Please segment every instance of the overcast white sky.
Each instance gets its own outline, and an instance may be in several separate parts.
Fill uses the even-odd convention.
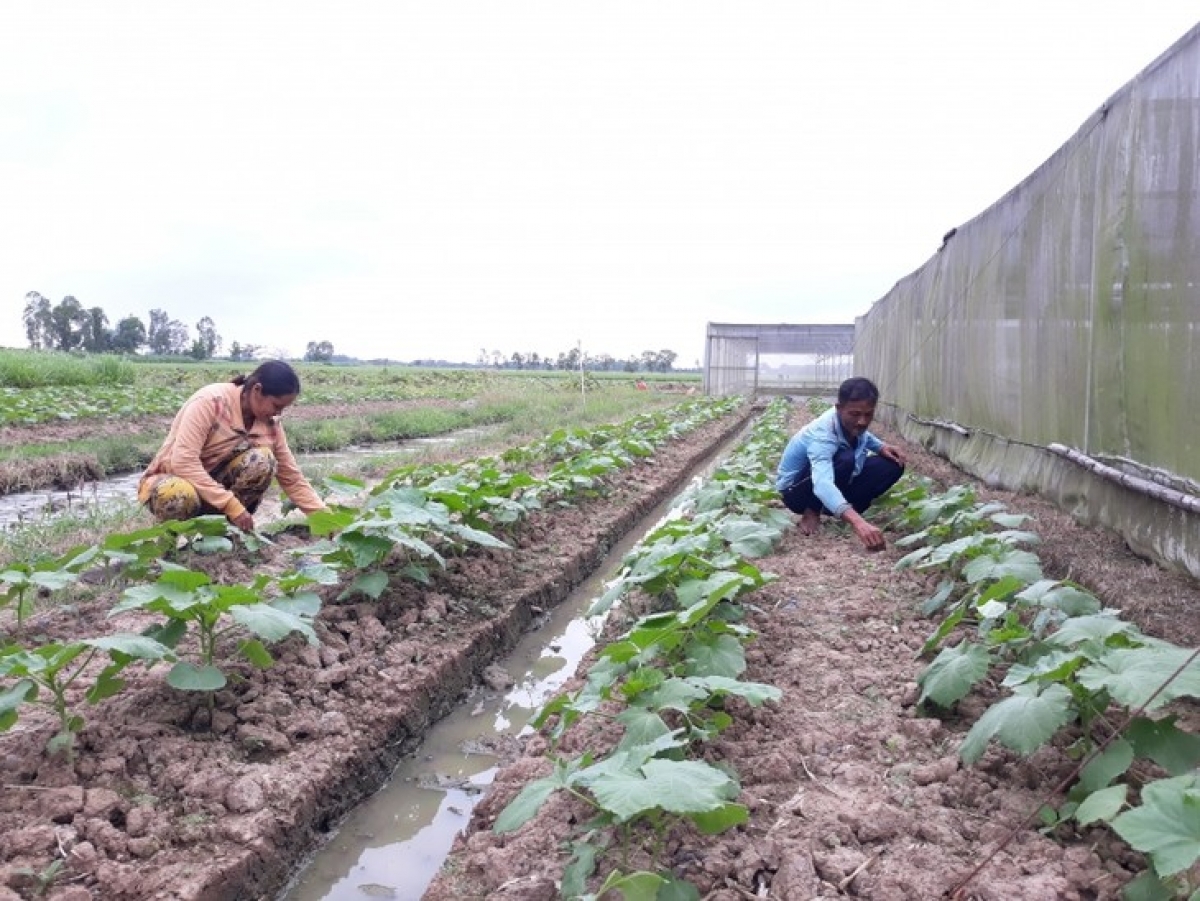
[[[556,354],[576,346],[621,358],[667,347],[687,366],[702,358],[706,322],[850,322],[936,251],[944,232],[982,212],[1053,153],[1108,98],[1200,20],[1195,0],[1007,0],[1000,2],[861,0],[854,2],[497,2],[9,2],[0,7],[0,346],[25,347],[21,315],[27,291],[104,308],[111,322],[158,307],[189,326],[210,315],[222,338],[302,354],[308,341],[330,340],[337,352],[362,357],[475,359],[481,349]]]

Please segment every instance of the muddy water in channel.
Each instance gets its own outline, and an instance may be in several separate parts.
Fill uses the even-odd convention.
[[[585,618],[585,612],[618,574],[623,556],[670,512],[674,498],[659,506],[615,545],[596,572],[550,613],[544,623],[526,635],[507,659],[499,661],[514,685],[506,693],[482,688],[429,730],[419,750],[398,765],[387,785],[352,812],[276,901],[363,901],[374,898],[418,901],[442,864],[457,833],[467,825],[475,803],[498,770],[487,749],[517,739],[539,708],[558,693],[594,644],[603,618]],[[741,439],[740,435],[715,452],[694,478],[707,478],[715,464]]]

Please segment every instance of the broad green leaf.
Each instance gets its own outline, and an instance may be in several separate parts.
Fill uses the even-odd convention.
[[[700,901],[699,891],[694,885],[667,872],[661,875],[663,881],[654,897],[654,901]]]
[[[309,591],[302,591],[285,597],[272,600],[270,606],[296,616],[314,617],[318,614],[322,605],[321,597],[317,593]]]
[[[615,773],[591,781],[591,789],[602,806],[623,821],[647,810],[658,808],[677,814],[703,813],[723,805],[733,784],[728,775],[704,762],[651,759],[643,764],[639,773]]]
[[[597,599],[587,611],[586,616],[590,618],[607,612],[613,604],[620,600],[628,590],[628,584],[622,579],[618,579],[606,589],[604,593]]]
[[[922,656],[931,652],[958,626],[965,616],[967,607],[965,603],[959,603],[943,620],[934,632],[926,641],[922,647],[920,654]]]
[[[637,696],[636,703],[641,707],[654,711],[670,709],[686,712],[698,701],[706,699],[709,695],[708,691],[696,685],[692,681],[679,678],[670,678]]]
[[[171,656],[171,649],[149,636],[127,633],[117,633],[107,636],[83,640],[86,645],[110,652],[116,652],[133,659],[150,660],[158,660]]]
[[[1172,714],[1159,720],[1154,720],[1144,717],[1136,717],[1125,730],[1125,736],[1133,746],[1137,756],[1144,757],[1152,760],[1173,776],[1183,775],[1200,765],[1200,735],[1182,731],[1175,725],[1176,715]]]
[[[564,898],[573,898],[583,895],[586,890],[586,883],[595,870],[596,859],[601,849],[589,842],[574,842],[572,846],[572,854],[569,862],[563,871],[561,893]]]
[[[59,568],[78,571],[101,555],[101,548],[95,545],[81,546],[74,548],[59,559]]]
[[[710,835],[720,833],[734,826],[749,822],[748,809],[743,805],[732,803],[728,803],[717,809],[698,813],[689,814],[689,817],[701,833]]]
[[[553,772],[548,776],[528,783],[498,816],[492,830],[499,833],[514,831],[534,816],[551,793],[557,789],[569,787],[575,783],[582,761],[578,760],[555,760]]]
[[[933,546],[924,546],[906,555],[895,563],[894,568],[898,570],[915,567],[933,553]]]
[[[1029,518],[1026,514],[996,513],[989,517],[992,521],[1003,528],[1010,529],[1015,529],[1024,523]]]
[[[1134,848],[1149,855],[1159,876],[1169,877],[1190,867],[1200,855],[1200,785],[1196,773],[1149,783],[1142,788],[1141,806],[1121,814],[1112,821],[1112,828]]]
[[[676,591],[679,605],[688,611],[684,621],[690,624],[696,622],[705,615],[718,600],[735,598],[746,581],[740,573],[720,570],[704,579],[690,579],[679,584]]]
[[[723,676],[722,675],[688,677],[687,682],[700,687],[714,695],[733,695],[742,698],[755,707],[760,706],[767,701],[779,701],[782,697],[782,691],[777,687],[769,684],[753,682],[746,682]]]
[[[1005,602],[1015,596],[1017,592],[1028,583],[1012,575],[1006,575],[987,586],[984,590],[977,595],[975,602],[977,607],[982,608],[991,602],[996,601]],[[1004,604],[1005,610],[1008,604]]]
[[[628,701],[632,700],[662,684],[665,680],[666,676],[663,671],[652,667],[640,667],[629,675],[621,688],[621,692]]]
[[[414,552],[423,559],[432,559],[444,566],[444,558],[433,547],[423,540],[413,535],[402,533],[394,533],[391,537],[395,544],[408,549]]]
[[[728,634],[714,634],[707,632],[694,636],[684,647],[683,652],[686,659],[685,672],[687,676],[723,676],[733,678],[742,674],[746,667],[745,650],[741,642],[735,636]]]
[[[1008,610],[1008,605],[1001,601],[993,600],[986,601],[982,604],[977,605],[977,611],[980,616],[988,620],[993,620],[1002,617]]]
[[[188,621],[181,619],[173,619],[148,628],[143,634],[170,649],[175,648],[178,643],[188,632]]]
[[[1026,755],[1043,745],[1063,726],[1075,718],[1069,690],[1060,684],[1049,685],[1040,695],[1030,693],[1016,694],[999,702],[988,709],[969,731],[960,749],[960,755],[967,764],[975,763],[982,755],[989,741],[994,737],[1006,746]]]
[[[212,580],[206,573],[179,568],[170,568],[164,570],[158,581],[161,585],[170,587],[183,592],[191,592],[212,582]]]
[[[364,595],[376,601],[388,586],[388,574],[380,569],[360,573],[341,594],[341,598],[351,597],[357,593]]]
[[[939,584],[938,588],[935,593],[923,602],[921,610],[922,614],[926,616],[931,616],[942,608],[950,598],[953,592],[956,583],[950,579],[944,579]]]
[[[746,519],[726,520],[719,529],[720,534],[729,544],[732,551],[742,557],[753,558],[763,557],[770,553],[780,538],[779,531],[765,526],[757,521]]]
[[[226,678],[220,670],[212,666],[202,665],[196,665],[186,661],[180,661],[174,665],[167,675],[167,683],[177,689],[188,691],[216,691],[226,686]]]
[[[529,782],[500,814],[493,825],[493,831],[499,834],[515,831],[534,816],[548,797],[563,785],[556,779],[548,777]]]
[[[1079,783],[1083,790],[1090,793],[1099,791],[1128,770],[1134,759],[1134,750],[1131,744],[1122,738],[1116,738],[1102,752],[1089,761],[1080,774]]]
[[[615,717],[626,729],[618,747],[624,749],[631,746],[648,744],[665,735],[670,735],[672,731],[655,710],[660,708],[628,707]]]
[[[1123,887],[1121,894],[1122,901],[1177,901],[1178,895],[1171,885],[1167,884],[1154,872],[1153,868],[1148,868]],[[1189,896],[1189,901],[1196,901],[1196,894]]]
[[[124,679],[119,678],[116,674],[124,668],[123,664],[115,663],[104,669],[97,677],[95,681],[85,695],[88,702],[94,704],[106,698],[114,696],[124,689],[126,683]]]
[[[452,534],[481,546],[499,549],[510,549],[510,545],[485,531],[460,524],[452,524],[450,530]]]
[[[30,576],[30,582],[48,590],[58,590],[77,581],[78,577],[75,573],[64,571],[35,571]]]
[[[295,571],[296,576],[303,580],[323,585],[333,585],[337,583],[339,578],[339,569],[325,562],[306,562]],[[286,577],[280,578],[280,584],[288,588],[299,587],[291,583]]]
[[[10,688],[6,690],[0,691],[0,731],[6,731],[17,721],[18,717],[17,711],[21,704],[34,698],[37,694],[37,686],[32,680],[22,679]]]
[[[1095,615],[1074,617],[1066,621],[1047,641],[1056,645],[1068,647],[1085,642],[1094,642],[1103,643],[1112,636],[1119,634],[1126,635],[1138,635],[1137,627],[1113,615],[1097,614]]]
[[[349,510],[322,510],[308,514],[307,521],[311,534],[320,537],[338,532],[348,527],[354,522],[356,514]]]
[[[354,566],[360,569],[364,569],[375,565],[384,559],[391,551],[393,547],[393,542],[386,538],[352,531],[345,531],[337,538],[338,547],[348,551]]]
[[[1062,682],[1068,680],[1078,668],[1086,661],[1086,657],[1077,652],[1053,650],[1036,657],[1030,665],[1017,663],[1011,664],[1001,684],[1006,687],[1015,689],[1019,685],[1037,679],[1046,682]]]
[[[1179,697],[1200,697],[1200,662],[1194,661],[1170,681],[1165,681],[1190,659],[1194,652],[1183,648],[1156,646],[1113,649],[1100,659],[1078,671],[1077,677],[1080,684],[1092,691],[1106,690],[1113,699],[1131,709],[1145,708],[1152,711]]]
[[[1093,792],[1080,803],[1074,814],[1075,818],[1080,826],[1086,826],[1097,821],[1109,822],[1121,811],[1126,799],[1128,787],[1123,784],[1117,784]]]
[[[233,542],[228,538],[224,536],[203,536],[192,542],[191,547],[197,552],[201,554],[214,554],[227,552],[233,550]]]
[[[1069,617],[1078,617],[1097,614],[1102,608],[1101,602],[1091,593],[1072,585],[1061,585],[1043,594],[1039,601],[1041,605],[1054,608],[1060,610]]]
[[[268,642],[278,642],[295,630],[304,635],[310,645],[315,645],[319,643],[311,624],[300,617],[269,605],[260,603],[252,605],[240,605],[231,609],[230,614],[234,620]]]
[[[988,554],[972,559],[963,567],[963,577],[970,585],[986,580],[998,580],[1006,576],[1012,576],[1027,584],[1032,583],[1042,578],[1041,562],[1035,553],[1018,549],[1009,549],[1001,553]]]
[[[247,639],[239,644],[239,651],[255,666],[260,669],[267,669],[273,666],[274,659],[264,645],[256,639]]]
[[[986,647],[970,642],[962,642],[956,646],[943,649],[930,665],[917,679],[922,689],[919,703],[929,699],[943,707],[948,707],[967,695],[973,686],[987,674],[991,664],[991,656]]]
[[[658,901],[658,892],[667,880],[657,874],[641,871],[630,874],[623,874],[618,871],[612,871],[598,891],[596,897],[603,897],[609,892],[618,892],[624,901]]]

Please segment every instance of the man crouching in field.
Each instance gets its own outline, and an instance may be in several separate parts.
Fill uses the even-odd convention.
[[[822,512],[848,522],[864,546],[871,551],[885,547],[884,533],[861,515],[903,475],[907,457],[900,448],[885,443],[869,431],[879,396],[877,387],[866,378],[856,377],[844,381],[839,388],[836,404],[800,430],[788,442],[778,468],[776,486],[785,505],[792,511],[801,515],[800,531],[809,536],[818,530]]]

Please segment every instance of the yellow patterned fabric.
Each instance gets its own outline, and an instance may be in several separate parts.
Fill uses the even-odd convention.
[[[277,462],[269,448],[248,447],[209,474],[219,484],[226,489],[252,514],[256,511],[277,470]],[[221,512],[202,500],[194,485],[186,479],[172,475],[161,475],[150,478],[144,478],[139,486],[139,499],[159,521],[188,519],[201,514],[215,514]]]

